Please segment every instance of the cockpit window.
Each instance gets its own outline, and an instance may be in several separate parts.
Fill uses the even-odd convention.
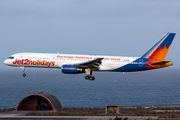
[[[7,58],[10,59],[14,59],[14,57],[10,56],[12,57]]]

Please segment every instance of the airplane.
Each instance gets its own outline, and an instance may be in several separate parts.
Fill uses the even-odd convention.
[[[173,40],[175,36],[175,33],[168,33],[158,42],[149,50],[143,55],[140,57],[132,57],[114,56],[86,55],[66,54],[62,54],[56,53],[58,54],[42,53],[19,53],[11,55],[9,58],[4,61],[4,65],[14,66],[22,68],[23,76],[24,77],[26,76],[25,69],[25,67],[32,67],[51,68],[60,68],[62,71],[62,73],[69,74],[88,73],[85,77],[86,80],[95,80],[95,76],[92,76],[92,71],[102,71],[123,72],[127,72],[140,71],[149,70],[166,67],[173,65],[174,64],[169,61],[164,61],[165,58]]]

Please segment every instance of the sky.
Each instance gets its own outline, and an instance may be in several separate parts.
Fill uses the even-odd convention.
[[[172,67],[180,67],[180,63],[179,61],[180,57],[179,53],[180,49],[180,6],[180,0],[0,0],[0,68],[7,68],[7,66],[3,64],[3,61],[13,54],[23,52],[57,53],[57,52],[65,54],[84,54],[122,56],[131,56],[136,57],[141,56],[145,53],[158,41],[169,32],[177,33],[168,53],[166,59],[174,63]]]

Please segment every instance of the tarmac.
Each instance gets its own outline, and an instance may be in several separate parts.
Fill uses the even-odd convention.
[[[8,120],[108,120],[112,119],[112,120],[117,116],[26,116],[27,112],[28,113],[33,111],[7,111],[5,112],[1,111],[0,114],[0,120],[5,120],[3,119]],[[121,117],[123,118],[128,117],[128,119],[146,119],[150,118],[152,119],[156,119],[159,117],[157,116],[119,116],[119,118]],[[42,111],[37,111],[40,112]],[[50,111],[45,111],[48,112]],[[42,112],[44,112],[43,110]]]

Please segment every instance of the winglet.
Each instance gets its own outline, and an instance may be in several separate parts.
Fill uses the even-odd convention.
[[[147,52],[141,57],[146,58],[147,58],[151,60],[158,61],[164,61],[165,58],[167,54],[173,40],[175,35],[175,33],[168,33],[157,43]]]

